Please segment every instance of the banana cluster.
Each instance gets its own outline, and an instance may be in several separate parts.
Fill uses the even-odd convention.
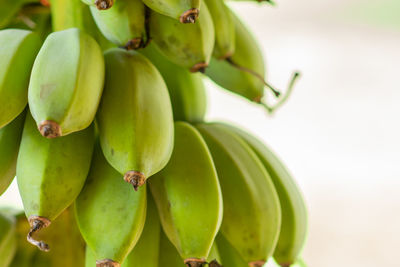
[[[306,239],[307,211],[300,190],[284,165],[273,152],[258,139],[240,128],[225,123],[205,121],[206,97],[203,79],[207,76],[225,89],[260,104],[272,112],[287,99],[265,81],[265,67],[261,51],[254,37],[223,0],[81,0],[21,1],[1,0],[0,11],[0,77],[0,196],[16,176],[24,208],[23,212],[0,208],[0,267],[48,266],[125,267],[147,266],[230,267],[260,267],[272,257],[283,267],[293,265],[299,258]],[[273,107],[264,101],[265,87],[270,88],[277,98]],[[288,89],[289,94],[298,75],[296,73]]]

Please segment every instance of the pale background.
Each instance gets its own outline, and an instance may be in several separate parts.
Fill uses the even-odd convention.
[[[307,0],[297,1],[275,0],[280,4],[276,7],[251,3],[236,3],[232,5],[243,18],[262,44],[268,68],[268,80],[277,87],[284,88],[293,70],[301,70],[303,75],[288,103],[272,117],[267,116],[263,109],[209,85],[209,119],[228,120],[246,128],[265,140],[284,160],[296,178],[304,193],[309,209],[309,237],[303,256],[309,267],[336,267],[340,266],[365,267],[400,267],[397,255],[400,248],[400,130],[400,0]],[[0,199],[0,204],[22,206],[14,183],[7,193]]]

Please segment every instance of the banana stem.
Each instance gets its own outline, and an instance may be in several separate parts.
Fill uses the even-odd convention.
[[[42,241],[38,241],[33,238],[32,236],[43,228],[46,228],[49,224],[50,226],[50,222],[48,219],[41,217],[35,216],[33,216],[29,218],[29,222],[31,226],[31,228],[27,236],[27,241],[41,250],[47,252],[49,251],[49,245]]]
[[[215,260],[213,260],[210,262],[209,262],[208,266],[211,267],[221,267],[223,266],[219,264],[217,260],[213,259]]]

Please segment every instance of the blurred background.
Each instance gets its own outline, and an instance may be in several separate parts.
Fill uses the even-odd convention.
[[[391,267],[399,266],[396,256],[400,247],[400,48],[400,0],[313,0],[293,1],[277,0],[277,7],[249,2],[230,4],[251,29],[263,48],[268,69],[268,81],[279,88],[285,88],[293,70],[301,70],[302,76],[288,102],[273,116],[268,116],[262,108],[216,87],[208,80],[209,113],[207,119],[230,121],[247,129],[264,140],[282,158],[296,178],[303,192],[309,208],[309,234],[303,257],[309,267],[361,266],[366,267],[386,266]],[[15,182],[0,200],[0,205],[22,206]]]

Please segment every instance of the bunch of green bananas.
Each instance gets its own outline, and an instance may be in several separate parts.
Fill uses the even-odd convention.
[[[300,190],[284,165],[271,150],[255,137],[235,126],[218,122],[205,122],[206,96],[203,80],[207,76],[226,89],[274,110],[286,100],[298,75],[291,82],[287,94],[283,96],[265,81],[262,55],[254,37],[223,0],[80,0],[22,1],[0,0],[0,7],[7,6],[0,14],[0,75],[0,196],[16,176],[25,212],[0,209],[0,267],[47,266],[147,267],[164,266],[261,267],[271,256],[283,267],[292,265],[298,260],[306,238],[307,220],[306,208]],[[266,85],[279,98],[272,107],[262,100]]]

